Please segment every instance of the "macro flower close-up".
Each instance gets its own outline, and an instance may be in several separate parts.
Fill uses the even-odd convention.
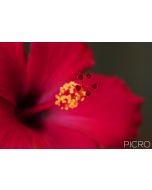
[[[107,76],[90,72],[90,70],[95,64],[93,54],[87,43],[71,42],[36,42],[30,43],[29,52],[27,55],[25,52],[25,44],[20,42],[1,42],[0,45],[0,148],[123,148],[124,141],[131,141],[138,137],[139,127],[142,121],[141,110],[141,106],[143,102],[143,98],[134,94],[126,85],[124,81],[115,76]]]

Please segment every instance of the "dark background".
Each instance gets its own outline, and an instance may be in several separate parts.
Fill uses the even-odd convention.
[[[90,42],[89,44],[93,51],[96,61],[96,66],[93,70],[98,73],[102,73],[108,75],[116,75],[124,79],[129,86],[135,93],[144,97],[145,102],[142,109],[144,120],[144,122],[141,127],[139,139],[142,140],[152,140],[152,43],[114,43]]]

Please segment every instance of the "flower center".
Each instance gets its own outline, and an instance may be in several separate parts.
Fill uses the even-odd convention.
[[[26,121],[30,121],[29,123],[31,123],[30,117],[31,118],[40,118],[40,116],[42,116],[47,115],[48,111],[49,111],[55,106],[57,106],[62,110],[68,111],[66,110],[77,108],[79,104],[85,100],[88,95],[89,97],[92,93],[92,89],[94,91],[97,87],[97,83],[92,83],[90,79],[91,79],[92,75],[90,74],[85,75],[81,74],[78,77],[78,82],[71,81],[65,84],[59,88],[59,92],[55,95],[55,99],[49,100],[44,103],[38,103],[38,98],[35,97],[37,96],[30,96],[24,97],[18,105],[17,110],[17,114],[19,118]]]
[[[59,109],[66,110],[73,109],[77,107],[79,103],[80,102],[84,101],[86,96],[86,91],[81,85],[76,83],[77,82],[72,81],[68,83],[66,83],[61,87],[60,88],[59,93],[54,97],[56,98],[55,105],[59,106],[61,108]]]

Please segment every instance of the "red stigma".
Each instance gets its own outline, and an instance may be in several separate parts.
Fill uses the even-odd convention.
[[[77,91],[80,91],[81,90],[81,86],[79,85],[77,85],[76,88]]]
[[[86,77],[89,79],[91,78],[91,74],[89,73],[85,75],[87,76]]]
[[[78,75],[78,79],[81,80],[80,84],[79,84],[75,87],[78,93],[81,89],[82,87],[86,92],[86,96],[90,96],[91,95],[93,90],[97,89],[97,84],[96,83],[90,84],[93,79],[90,78],[92,78],[92,74],[88,73],[86,75],[82,74],[80,74]],[[86,77],[86,80],[84,80],[84,77]]]
[[[95,89],[97,88],[97,84],[92,84],[92,88]]]
[[[87,97],[88,96],[92,95],[91,94],[91,93],[88,89],[86,92]]]

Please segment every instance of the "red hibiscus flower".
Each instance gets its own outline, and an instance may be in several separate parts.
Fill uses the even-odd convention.
[[[138,127],[141,122],[140,108],[143,101],[142,98],[135,96],[126,86],[123,81],[115,77],[109,77],[92,73],[90,74],[81,74],[84,70],[93,66],[94,64],[92,53],[85,43],[31,43],[30,48],[30,52],[27,58],[24,52],[24,43],[0,43],[0,148],[122,148],[125,140],[132,140],[138,133]]]

